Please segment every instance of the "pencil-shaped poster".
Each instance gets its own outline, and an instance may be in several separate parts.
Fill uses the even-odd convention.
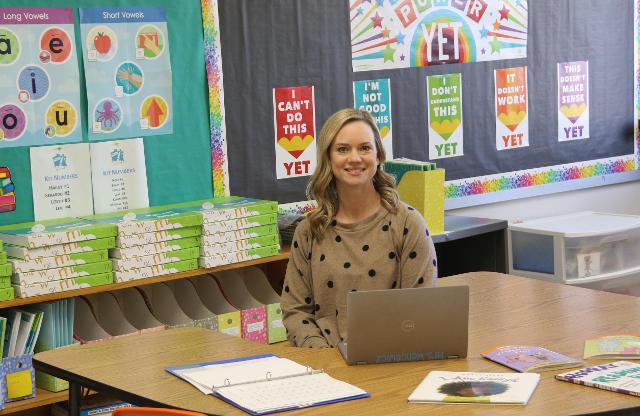
[[[71,8],[0,8],[0,148],[22,146],[79,142],[82,138],[79,116],[80,106],[79,85],[79,77],[76,54],[73,12]]]
[[[588,61],[577,61],[573,62],[558,63],[558,141],[568,141],[589,138],[589,99],[588,88],[589,84],[588,67]]]
[[[354,107],[360,109],[368,111],[374,118],[380,133],[381,138],[386,154],[387,161],[393,158],[392,133],[391,104],[390,79],[379,79],[377,80],[361,80],[353,82],[354,98]]]
[[[90,140],[101,140],[165,134],[172,134],[172,75],[170,63],[169,40],[164,7],[124,7],[120,8],[79,8],[80,16],[88,107],[88,127]]]
[[[514,148],[525,147],[529,145],[528,122],[528,102],[527,79],[527,71],[526,67],[517,67],[513,68],[496,69],[494,73],[495,83],[496,132],[496,144],[497,150],[505,150]]]
[[[302,176],[308,176],[312,174],[316,165],[315,123],[314,100],[314,86],[298,86],[300,87],[273,88],[276,171],[277,179],[281,179]]]
[[[463,155],[463,130],[462,107],[461,74],[432,75],[427,77],[428,114],[429,134],[429,159],[436,159],[453,157]]]

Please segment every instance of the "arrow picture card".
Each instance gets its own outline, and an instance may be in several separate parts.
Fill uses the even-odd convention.
[[[172,73],[170,63],[169,40],[164,7],[123,7],[119,8],[80,8],[80,20],[88,105],[88,127],[90,140],[102,140],[168,134],[172,134]]]

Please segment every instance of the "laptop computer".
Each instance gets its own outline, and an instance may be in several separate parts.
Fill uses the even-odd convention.
[[[469,308],[469,286],[453,286],[448,287],[395,289],[348,292],[347,297],[347,341],[339,343],[338,347],[348,365],[361,364],[457,358],[467,357]]]

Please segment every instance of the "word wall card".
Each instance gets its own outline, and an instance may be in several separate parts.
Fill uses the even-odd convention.
[[[128,8],[80,8],[80,17],[88,103],[88,127],[90,140],[101,140],[167,134],[172,134],[172,75],[170,63],[169,39],[164,8],[132,7]]]
[[[78,65],[76,55],[73,13],[71,8],[0,8],[0,148],[49,144],[79,142],[82,138],[79,117],[80,106]]]

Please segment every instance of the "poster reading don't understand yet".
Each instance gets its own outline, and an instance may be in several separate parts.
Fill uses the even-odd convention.
[[[314,86],[300,86],[298,87],[274,88],[273,92],[274,108],[274,120],[276,167],[276,173],[277,179],[282,179],[303,176],[308,176],[312,174],[316,165]]]

